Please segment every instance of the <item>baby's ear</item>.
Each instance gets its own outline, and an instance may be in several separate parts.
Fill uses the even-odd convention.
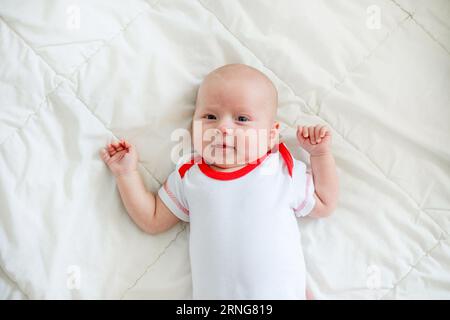
[[[272,135],[272,132],[278,133],[280,129],[280,123],[276,121],[275,120],[272,126],[271,133]]]
[[[279,122],[275,121],[270,131],[270,138],[273,143],[278,143],[279,137],[280,126]]]

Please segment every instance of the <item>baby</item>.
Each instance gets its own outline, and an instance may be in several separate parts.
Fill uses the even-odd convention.
[[[338,180],[334,159],[330,150],[331,134],[325,126],[298,126],[297,139],[300,146],[310,154],[311,173],[304,163],[293,158],[286,146],[278,141],[280,124],[275,120],[278,100],[277,90],[269,78],[255,68],[240,64],[230,64],[217,69],[206,76],[198,91],[192,127],[194,152],[184,163],[179,163],[156,194],[147,191],[137,170],[138,156],[135,147],[125,140],[110,144],[101,152],[101,156],[114,175],[124,204],[130,216],[141,229],[151,234],[155,234],[168,230],[181,220],[190,222],[190,257],[194,299],[305,299],[305,282],[306,274],[297,217],[327,217],[336,209],[338,197]]]

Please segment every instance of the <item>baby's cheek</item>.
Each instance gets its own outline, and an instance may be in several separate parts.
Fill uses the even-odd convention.
[[[203,125],[198,123],[196,124],[200,127],[194,127],[192,141],[193,139],[193,144],[195,151],[197,151],[200,155],[204,152],[206,148],[208,148],[213,140],[214,132],[215,131],[211,130]]]
[[[238,157],[245,160],[247,162],[255,160],[263,156],[267,151],[269,147],[267,135],[263,130],[259,132],[258,130],[254,129],[250,129],[237,136],[237,144],[236,148]]]
[[[201,154],[204,147],[203,141],[200,134],[200,136],[194,133],[193,138],[193,142],[194,150]]]

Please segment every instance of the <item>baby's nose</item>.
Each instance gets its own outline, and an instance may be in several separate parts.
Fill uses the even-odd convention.
[[[229,124],[225,123],[224,123],[220,125],[219,125],[218,129],[220,132],[221,133],[225,135],[230,134],[232,134],[232,128]]]

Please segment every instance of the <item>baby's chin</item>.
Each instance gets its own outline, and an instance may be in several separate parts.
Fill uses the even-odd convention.
[[[264,155],[265,153],[261,155],[256,154],[252,154],[238,153],[236,149],[218,150],[213,150],[206,148],[204,153],[202,155],[203,159],[209,164],[225,169],[235,168],[252,163],[256,163],[257,159]]]
[[[241,166],[245,164],[246,164],[246,159],[238,159],[237,154],[235,150],[228,150],[224,152],[221,155],[216,152],[208,153],[210,152],[204,152],[202,156],[205,161],[209,164],[217,166],[221,168],[231,168]]]

